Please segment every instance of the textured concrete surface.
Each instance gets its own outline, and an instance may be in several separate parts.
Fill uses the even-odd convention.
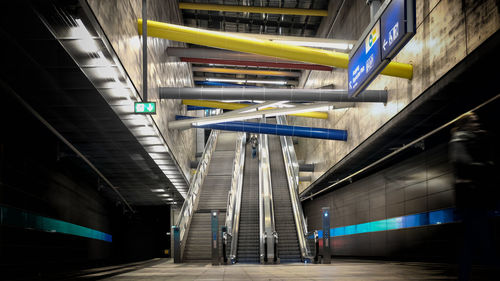
[[[170,262],[160,263],[149,267],[100,280],[179,280],[361,280],[365,281],[374,280],[457,280],[454,276],[454,266],[443,264],[438,264],[411,262],[362,261],[354,260],[333,260],[332,265],[308,264],[252,265],[241,264],[222,266],[214,266],[202,263],[196,264],[174,264]]]
[[[159,86],[174,87],[193,87],[192,74],[189,64],[180,62],[177,58],[168,57],[165,53],[165,49],[171,46],[182,47],[186,44],[168,40],[156,38],[148,38],[148,100],[157,102],[157,114],[153,116],[168,144],[187,178],[189,179],[189,161],[194,160],[195,148],[195,130],[167,130],[167,121],[174,120],[176,114],[187,115],[186,110],[179,100],[158,100]],[[111,0],[107,1],[89,0],[88,2],[137,90],[142,94],[142,40],[138,33],[136,20],[142,17],[142,0]],[[177,5],[177,1],[148,0],[148,15],[150,20],[179,24],[183,23]]]
[[[388,89],[389,97],[387,104],[358,104],[355,108],[330,111],[328,120],[316,120],[305,118],[289,117],[290,124],[298,125],[330,128],[348,130],[348,142],[329,141],[299,138],[296,150],[298,159],[310,163],[316,163],[315,173],[300,173],[301,177],[311,174],[313,182],[360,144],[445,74],[496,31],[500,30],[500,2],[492,0],[473,1],[443,0],[416,1],[417,25],[417,33],[396,57],[395,61],[412,64],[414,68],[414,76],[412,80],[384,76],[380,76],[373,81],[368,89]],[[337,69],[331,72],[311,71],[304,83],[304,88],[317,88],[332,84],[337,89],[347,89],[347,70]],[[350,26],[343,23],[341,18],[353,13],[349,9],[361,9],[357,7],[367,1],[359,0],[344,6],[329,37],[338,38],[347,37],[347,32],[351,30]],[[300,183],[300,190],[304,190],[311,182]],[[358,17],[367,17],[368,15],[358,15]],[[364,23],[360,22],[352,22],[359,25]],[[361,34],[354,34],[356,39]]]

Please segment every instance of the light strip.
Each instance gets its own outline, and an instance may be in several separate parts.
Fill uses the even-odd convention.
[[[301,73],[302,72],[282,71],[270,70],[248,69],[225,68],[215,67],[192,67],[192,71],[195,72],[219,73],[230,74],[243,74],[250,75],[273,76],[279,76],[296,77],[300,77]]]
[[[240,83],[248,83],[265,84],[284,85],[285,85],[289,82],[285,81],[275,80],[251,80],[239,79],[219,78],[206,78],[205,81],[214,82],[221,82]]]
[[[439,210],[414,214],[374,221],[364,223],[333,228],[330,229],[330,237],[336,237],[350,235],[373,232],[394,230],[432,225],[437,225],[449,223],[454,223],[460,221],[460,218],[455,215],[456,212],[454,208],[450,208]],[[323,238],[323,230],[318,230],[318,238]],[[311,235],[309,238],[313,238]]]
[[[348,50],[352,49],[353,45],[354,44],[342,43],[334,43],[318,42],[296,41],[284,40],[274,39],[276,40],[271,40],[271,41],[284,44],[296,46],[310,47],[323,48],[341,50]]]

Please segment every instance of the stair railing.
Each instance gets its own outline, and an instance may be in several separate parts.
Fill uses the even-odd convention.
[[[244,172],[245,156],[246,133],[239,133],[236,144],[235,157],[233,163],[232,178],[230,191],[228,195],[226,219],[225,225],[227,229],[227,235],[228,237],[226,241],[230,241],[229,261],[232,265],[236,262],[237,254],[238,234],[240,217],[241,203],[242,189]]]
[[[193,215],[197,208],[202,185],[207,174],[211,158],[216,147],[217,139],[219,134],[219,130],[212,130],[205,147],[197,168],[190,182],[188,193],[175,224],[179,228],[180,234],[180,239],[181,261],[183,258],[183,254],[186,242],[187,235]]]
[[[305,261],[309,260],[310,261],[313,257],[312,253],[308,245],[306,236],[308,232],[307,230],[307,226],[299,196],[299,166],[291,136],[280,136],[280,140],[285,163],[285,167],[292,206],[293,210],[294,218],[298,236],[302,259]],[[287,125],[286,116],[276,116],[277,124],[283,125]]]

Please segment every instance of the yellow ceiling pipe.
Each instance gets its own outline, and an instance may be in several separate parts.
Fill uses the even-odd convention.
[[[191,100],[186,99],[182,100],[182,104],[188,105],[204,107],[218,108],[222,109],[233,110],[244,108],[250,106],[251,104],[234,103],[222,102],[206,100]],[[288,115],[296,116],[313,118],[324,119],[328,119],[328,113],[324,112],[307,112],[303,113],[299,113],[291,114]],[[276,109],[275,107],[268,107],[261,110],[267,110]]]
[[[161,38],[188,43],[213,47],[280,58],[342,68],[348,68],[348,54],[314,48],[289,45],[272,41],[233,35],[228,35],[222,32],[212,31],[159,22],[148,20],[147,24],[148,36]],[[409,64],[390,62],[380,74],[403,78],[411,79],[413,74],[413,66]],[[138,19],[138,29],[140,35],[142,32],[142,19]]]
[[[189,3],[179,3],[179,9],[202,10],[211,11],[226,12],[259,13],[275,14],[292,15],[314,16],[318,16],[323,17],[328,15],[328,11],[326,10],[307,9],[289,8],[258,7],[256,6],[243,6],[231,5],[211,4]]]
[[[275,71],[269,70],[262,70],[240,69],[222,68],[206,67],[192,67],[192,71],[207,72],[214,73],[237,74],[255,75],[270,76],[279,76],[296,77],[300,77],[300,72]]]

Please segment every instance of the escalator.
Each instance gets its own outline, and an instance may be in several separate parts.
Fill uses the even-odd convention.
[[[268,141],[270,160],[271,173],[272,193],[274,205],[275,227],[276,231],[278,234],[278,253],[281,263],[292,262],[301,262],[301,252],[297,232],[297,228],[295,223],[293,210],[283,156],[282,149],[279,136],[268,135],[269,141]]]
[[[251,144],[246,144],[246,152],[241,199],[241,206],[239,220],[239,236],[237,248],[237,252],[238,262],[249,263],[259,263],[259,185],[258,158],[251,158],[252,149]]]

